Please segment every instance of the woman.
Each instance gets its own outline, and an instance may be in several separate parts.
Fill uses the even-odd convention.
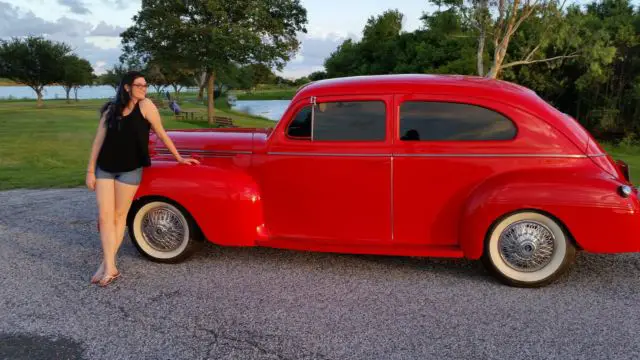
[[[116,255],[123,239],[128,211],[141,179],[143,168],[151,165],[148,151],[149,135],[151,127],[180,164],[200,164],[196,159],[186,159],[180,156],[171,140],[167,135],[162,125],[158,110],[151,100],[146,99],[147,84],[142,74],[138,72],[129,72],[122,79],[116,94],[115,100],[107,102],[101,109],[101,118],[93,144],[86,175],[86,184],[89,189],[96,192],[96,197],[99,210],[99,225],[103,254],[103,261],[90,281],[104,287],[121,275],[116,266]]]

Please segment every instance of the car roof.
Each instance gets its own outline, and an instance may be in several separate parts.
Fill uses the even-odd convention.
[[[525,107],[527,111],[535,113],[539,118],[557,128],[576,143],[583,150],[586,146],[586,141],[590,135],[581,126],[578,122],[563,116],[557,116],[560,112],[541,98],[532,90],[520,85],[506,81],[469,75],[429,74],[393,74],[391,75],[375,75],[334,78],[311,82],[299,88],[291,103],[313,96],[357,95],[372,94],[422,93],[459,94],[477,97],[488,97],[520,107]]]
[[[435,90],[435,88],[457,90],[461,88],[473,89],[482,93],[501,93],[519,96],[526,95],[536,96],[533,91],[525,87],[506,81],[468,75],[410,74],[393,74],[391,75],[377,75],[344,77],[321,80],[309,83],[301,87],[296,94],[294,100],[311,96],[358,94],[374,94],[416,91]]]

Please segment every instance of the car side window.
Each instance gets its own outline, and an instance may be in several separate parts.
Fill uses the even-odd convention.
[[[510,140],[516,137],[517,129],[513,122],[502,114],[483,107],[469,104],[457,103],[422,101],[408,101],[401,104],[400,109],[400,139],[406,141],[462,141],[467,140],[484,141],[495,140]]]
[[[287,129],[287,135],[292,138],[319,141],[384,141],[386,137],[386,107],[384,101],[344,101],[342,102],[321,102],[315,105],[305,107],[297,113]]]
[[[294,138],[311,139],[311,105],[305,107],[298,112],[293,120],[289,125],[287,131],[287,135]]]

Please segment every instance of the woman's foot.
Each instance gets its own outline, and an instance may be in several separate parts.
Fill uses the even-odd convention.
[[[103,276],[104,274],[104,262],[102,262],[99,267],[98,269],[91,279],[91,283],[93,284],[98,283]]]
[[[109,275],[108,276],[105,272],[105,276],[102,277],[98,283],[98,285],[102,287],[106,286],[112,282],[116,279],[121,275],[119,271],[116,270],[116,272]]]

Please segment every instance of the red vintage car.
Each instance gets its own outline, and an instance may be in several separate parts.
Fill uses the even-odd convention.
[[[200,166],[178,165],[160,140],[151,135],[152,166],[146,169],[127,222],[130,236],[140,253],[157,262],[176,262],[187,258],[201,238],[224,246],[259,246],[314,251],[385,255],[481,259],[496,277],[509,285],[530,287],[547,285],[565,271],[579,250],[595,253],[638,252],[640,225],[638,191],[630,184],[628,167],[622,161],[614,161],[576,120],[549,105],[529,89],[507,82],[467,76],[388,75],[331,79],[313,83],[300,89],[273,130],[236,128],[169,131],[181,154],[200,159]]]

